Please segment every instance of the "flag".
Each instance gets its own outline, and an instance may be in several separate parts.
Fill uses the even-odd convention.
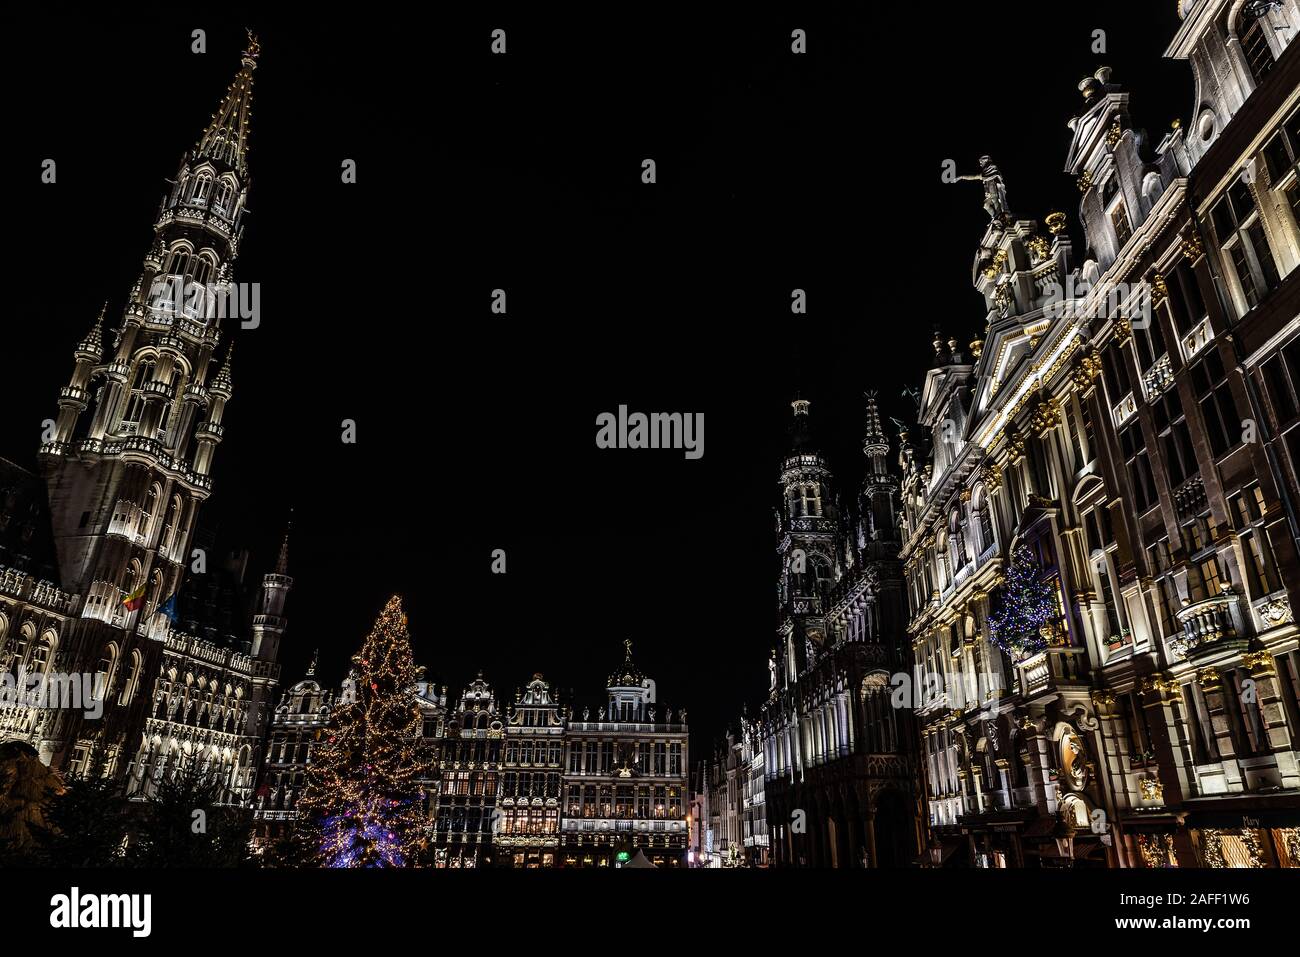
[[[128,594],[124,594],[122,602],[127,611],[135,611],[143,605],[145,590],[145,586],[142,582],[136,589]]]
[[[177,621],[178,614],[176,608],[176,593],[173,593],[163,604],[159,610],[163,614],[167,616],[173,624]]]

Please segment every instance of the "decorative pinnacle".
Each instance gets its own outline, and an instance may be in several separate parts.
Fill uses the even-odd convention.
[[[289,541],[292,524],[292,509],[291,507],[289,520],[286,525],[286,530],[281,545],[277,561],[276,574],[284,577],[288,577],[288,555]]]
[[[218,390],[230,391],[232,386],[231,367],[231,361],[233,354],[233,347],[234,345],[233,340],[227,350],[223,363],[213,381],[212,388]]]
[[[102,334],[107,305],[106,300],[98,316],[84,340],[78,346],[78,351],[94,355],[98,359],[102,354]]]
[[[888,440],[884,434],[877,402],[877,392],[873,391],[863,392],[866,400],[866,427],[863,448],[864,454],[869,456],[887,453],[889,448]]]

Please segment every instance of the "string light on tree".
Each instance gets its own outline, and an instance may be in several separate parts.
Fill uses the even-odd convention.
[[[356,693],[353,699],[343,701],[332,719],[328,735],[308,766],[306,786],[297,807],[316,844],[320,862],[327,867],[401,867],[416,864],[427,843],[423,790],[418,780],[427,775],[428,760],[420,744],[422,716],[411,695],[421,670],[414,664],[405,614],[398,595],[387,604],[353,662]]]
[[[1059,614],[1057,597],[1051,584],[1043,579],[1041,570],[1031,550],[1023,544],[1015,550],[1007,570],[999,608],[988,616],[990,639],[1016,662],[1047,648],[1048,639],[1044,632],[1049,631]]]

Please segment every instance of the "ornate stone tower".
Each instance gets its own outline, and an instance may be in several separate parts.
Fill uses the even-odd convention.
[[[249,182],[246,162],[253,74],[260,50],[251,33],[237,75],[194,149],[186,153],[155,220],[155,237],[115,328],[106,338],[104,310],[75,351],[72,378],[59,394],[57,418],[50,422],[38,456],[47,487],[62,588],[80,597],[80,619],[62,635],[54,666],[62,672],[93,672],[103,660],[122,661],[137,654],[145,675],[155,674],[170,621],[161,608],[178,589],[187,564],[198,506],[210,495],[213,454],[223,435],[222,413],[232,394],[230,348],[217,360],[226,309],[219,305],[230,289],[232,266],[239,253]],[[103,720],[84,727],[80,711],[52,714],[42,739],[45,757],[59,767],[78,738],[88,735],[114,752],[134,718],[125,711],[144,696],[108,695]]]
[[[820,644],[825,641],[824,600],[833,580],[839,537],[838,515],[833,496],[832,473],[824,457],[814,446],[810,423],[810,401],[803,399],[792,401],[793,414],[791,448],[782,465],[780,480],[783,489],[784,509],[779,513],[777,527],[781,572],[779,591],[782,647],[779,661],[787,680],[793,680],[809,652],[805,642]]]

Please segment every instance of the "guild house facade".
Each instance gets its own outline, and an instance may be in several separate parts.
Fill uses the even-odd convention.
[[[928,695],[919,703],[930,863],[984,866],[1300,867],[1300,668],[1294,612],[1300,589],[1300,489],[1300,61],[1298,4],[1184,0],[1166,56],[1189,63],[1196,84],[1190,119],[1153,136],[1136,124],[1137,104],[1105,67],[1081,81],[1065,168],[1079,188],[1076,230],[1062,212],[1038,220],[1014,214],[1001,175],[986,157],[980,173],[989,221],[972,257],[971,279],[986,308],[973,342],[937,335],[916,423],[902,444],[903,548],[916,676]]]
[[[623,662],[608,679],[605,697],[596,707],[565,702],[539,673],[506,704],[480,673],[450,709],[446,690],[421,681],[411,693],[424,714],[423,743],[433,765],[426,789],[435,868],[519,867],[619,867],[641,854],[656,867],[685,867],[688,859],[688,729],[685,712],[660,705],[655,684],[633,661],[630,642],[625,642]],[[295,804],[313,745],[327,727],[333,702],[349,693],[347,681],[337,694],[323,690],[314,678],[315,664],[305,679],[284,693],[271,722],[270,738],[254,808],[263,840],[296,820]]]

